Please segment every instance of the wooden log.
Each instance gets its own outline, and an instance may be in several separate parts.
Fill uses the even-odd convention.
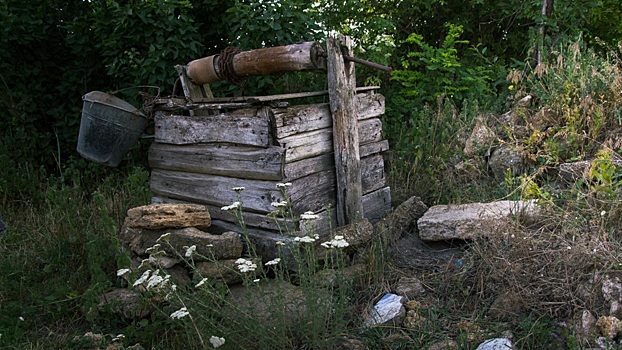
[[[269,147],[269,118],[262,114],[267,112],[263,108],[258,110],[254,109],[240,110],[233,113],[220,114],[212,116],[168,116],[156,115],[155,120],[155,141],[160,143],[179,144],[188,144],[205,142],[224,143],[233,143],[252,146]]]
[[[198,59],[188,63],[188,74],[194,83],[199,85],[225,79],[231,76],[239,77],[269,75],[288,72],[299,71],[320,70],[325,69],[325,61],[321,56],[322,49],[318,42],[302,42],[291,45],[245,51],[240,52],[231,57],[226,57],[221,54]],[[232,67],[232,71],[224,72],[220,69],[219,61],[231,59],[224,65]]]
[[[280,181],[285,177],[283,163],[285,150],[280,147],[270,147],[266,148],[246,146],[239,146],[228,144],[207,144],[175,145],[153,142],[149,151],[149,164],[151,168],[218,175],[251,179]]]
[[[364,217],[363,207],[361,198],[362,194],[359,147],[359,136],[357,114],[357,108],[354,97],[356,83],[354,71],[354,63],[344,61],[344,55],[353,57],[351,38],[342,36],[340,40],[332,39],[327,39],[327,63],[330,106],[333,122],[333,139],[337,184],[337,197],[336,214],[338,226],[342,226],[353,222]]]

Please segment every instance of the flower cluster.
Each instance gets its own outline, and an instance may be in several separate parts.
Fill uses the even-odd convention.
[[[228,211],[236,209],[240,207],[241,204],[238,200],[230,205],[221,207],[221,210],[224,211]]]
[[[193,245],[189,247],[183,247],[186,248],[186,251],[184,255],[186,258],[190,258],[196,250],[197,249],[196,245]]]
[[[186,307],[182,307],[182,308],[174,312],[170,315],[170,318],[175,319],[180,319],[184,317],[189,315],[189,312],[188,312]]]
[[[269,261],[265,263],[266,266],[275,265],[277,265],[281,260],[280,258],[276,258],[274,259]]]
[[[210,342],[214,348],[217,348],[225,344],[225,338],[221,337],[213,336],[211,336],[209,342],[210,340]]]
[[[295,242],[308,243],[312,243],[319,239],[319,235],[315,234],[314,237],[308,236],[299,237],[295,237],[294,240]]]
[[[320,244],[324,247],[332,249],[333,248],[344,248],[349,246],[349,243],[345,240],[344,236],[338,235],[337,235],[331,240]]]
[[[309,221],[310,220],[314,220],[319,218],[319,216],[310,211],[308,211],[300,215],[300,219],[303,220]]]
[[[242,258],[240,258],[235,261],[235,263],[240,271],[240,272],[244,273],[249,272],[256,270],[257,266],[253,261]]]
[[[293,185],[289,182],[285,183],[278,183],[277,182],[276,187],[280,189],[284,189],[288,187],[290,187]]]

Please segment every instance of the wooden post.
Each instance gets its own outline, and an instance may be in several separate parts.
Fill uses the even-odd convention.
[[[350,37],[340,36],[340,40],[329,38],[327,42],[327,58],[328,86],[333,125],[333,143],[337,183],[337,198],[336,217],[338,226],[342,226],[363,218],[361,173],[359,147],[359,138],[357,114],[357,107],[355,103],[355,91],[356,85],[354,63],[344,61],[344,55],[352,57],[352,43]]]

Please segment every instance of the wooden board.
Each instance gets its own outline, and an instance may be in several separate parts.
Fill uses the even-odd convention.
[[[272,110],[272,122],[275,128],[275,138],[282,138],[303,132],[316,130],[324,128],[331,128],[333,124],[329,104],[302,105],[285,108],[276,108]],[[359,107],[357,111],[358,120],[362,120],[377,117],[383,115],[385,110],[385,101],[383,95],[372,93],[356,94],[356,102]]]
[[[266,110],[247,109],[232,113],[220,114],[212,116],[170,116],[156,115],[155,120],[155,142],[173,144],[189,144],[206,142],[219,143],[232,143],[253,146],[266,147],[270,146],[268,129],[269,119],[263,114]]]
[[[332,152],[284,164],[284,149],[277,147],[271,147],[265,148],[245,146],[237,146],[229,144],[207,144],[175,145],[156,143],[152,143],[149,152],[149,164],[151,168],[193,173],[218,175],[248,179],[280,181],[286,182],[318,172],[334,168],[334,160]],[[360,147],[361,161],[364,166],[369,162],[368,156],[388,150],[388,140],[381,141],[367,144]],[[369,176],[367,171],[363,171],[364,176]]]
[[[333,153],[333,130],[330,128],[323,129],[300,133],[276,140],[278,145],[286,149],[285,158],[285,163],[293,162],[327,153]],[[363,120],[359,124],[359,141],[360,145],[382,141],[381,125],[381,121],[377,118]]]
[[[365,212],[365,218],[374,223],[388,214],[391,210],[391,195],[389,187],[384,187],[373,192],[367,194],[363,196],[363,204]]]
[[[214,175],[188,173],[155,169],[151,173],[151,188],[155,195],[176,199],[217,206],[218,207],[230,204],[238,200],[236,194],[231,188],[238,187],[246,187],[242,194],[243,206],[246,210],[258,213],[268,213],[274,210],[270,203],[282,200],[280,191],[276,187],[276,182],[258,180],[240,179]],[[302,178],[294,180],[288,192],[295,213],[299,214],[308,210],[314,211],[333,203],[334,172],[329,170],[311,174]]]
[[[246,146],[237,146],[229,144],[209,144],[173,145],[154,142],[151,146],[149,152],[149,164],[152,168],[218,175],[252,179],[281,181],[284,177],[283,170],[283,164],[285,149],[278,147],[271,147],[265,148]]]
[[[368,157],[361,158],[361,178],[363,193],[368,193],[381,188],[385,186],[386,182],[384,167],[384,160],[382,154],[376,154]]]

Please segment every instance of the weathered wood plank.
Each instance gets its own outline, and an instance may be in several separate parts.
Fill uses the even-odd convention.
[[[284,166],[285,181],[289,181],[306,176],[309,174],[321,171],[333,169],[334,167],[334,157],[332,152],[309,158],[303,159],[298,161],[287,163]]]
[[[198,173],[228,176],[251,179],[280,181],[286,176],[283,171],[284,149],[279,147],[271,147],[265,148],[246,146],[239,146],[228,144],[207,144],[173,145],[153,142],[149,151],[149,165],[153,168]]]
[[[187,74],[186,66],[176,65],[175,68],[178,73],[180,83],[181,83],[183,92],[185,97],[190,99],[199,98],[213,98],[212,92],[208,84],[200,85],[195,84],[191,82]],[[208,115],[212,112],[205,110],[191,110],[189,115]]]
[[[361,158],[365,157],[369,155],[384,152],[389,150],[389,144],[387,140],[381,140],[381,141],[361,145],[360,144],[359,151]]]
[[[244,210],[260,213],[271,213],[274,209],[270,203],[282,200],[280,191],[276,187],[276,182],[268,181],[232,178],[223,176],[204,174],[186,173],[166,170],[154,169],[151,176],[151,189],[156,195],[170,198],[211,205],[218,207],[228,205],[238,200],[236,193],[231,189],[235,187],[245,187],[242,196]],[[334,171],[328,170],[309,175],[292,181],[292,185],[288,190],[290,200],[293,204],[292,209],[296,215],[308,210],[319,210],[324,206],[332,204],[334,200]]]
[[[360,159],[359,152],[359,130],[354,88],[356,84],[354,63],[345,61],[343,55],[353,57],[352,48],[352,42],[349,37],[341,36],[340,40],[332,39],[327,39],[327,60],[328,82],[330,101],[330,106],[333,122],[333,143],[335,160],[337,191],[336,215],[339,226],[346,225],[364,217],[363,207],[361,199],[362,195]]]
[[[330,128],[323,129],[300,133],[276,140],[277,144],[286,149],[285,158],[286,163],[293,162],[323,154],[333,152],[334,148],[333,141],[333,130]],[[380,141],[382,136],[381,125],[380,119],[376,118],[363,120],[359,123],[358,136],[358,140],[361,145]]]
[[[275,138],[282,138],[293,135],[298,133],[332,127],[333,123],[329,104],[315,104],[313,105],[304,105],[294,106],[287,108],[276,108],[272,110],[273,125],[275,126]],[[357,113],[358,120],[362,120],[380,116],[384,114],[384,96],[372,93],[356,94],[358,108]]]
[[[365,212],[365,218],[373,223],[377,221],[387,215],[391,210],[391,195],[389,187],[384,187],[373,192],[364,195],[362,200]]]
[[[386,182],[384,167],[384,160],[382,154],[375,154],[361,159],[361,177],[363,193],[368,193],[378,189],[384,187]]]
[[[242,116],[241,112],[235,113],[220,114],[213,116],[155,116],[155,141],[160,143],[179,144],[188,144],[205,142],[226,143],[234,143],[252,146],[269,147],[268,118],[256,115],[257,110],[245,110],[247,114]]]

